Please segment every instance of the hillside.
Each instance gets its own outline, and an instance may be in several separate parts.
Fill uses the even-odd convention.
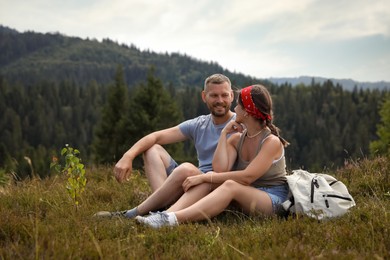
[[[95,163],[96,153],[94,143],[97,139],[96,131],[103,122],[102,110],[107,109],[111,89],[115,86],[114,82],[128,87],[122,103],[117,101],[111,103],[120,106],[124,109],[114,114],[114,122],[110,126],[123,121],[121,133],[115,135],[121,145],[114,153],[105,151],[111,157],[112,163],[142,136],[156,130],[175,125],[177,122],[170,117],[157,126],[154,123],[158,110],[174,103],[178,104],[174,112],[181,114],[183,119],[189,119],[209,112],[200,96],[203,80],[212,73],[221,72],[229,76],[235,86],[239,87],[263,81],[227,71],[216,63],[200,61],[182,54],[159,54],[149,51],[141,51],[134,46],[120,45],[108,39],[101,41],[64,36],[58,33],[48,34],[29,32],[20,33],[8,28],[0,26],[0,113],[0,165],[17,173],[21,178],[30,175],[34,169],[47,175],[48,159],[65,144],[71,144],[76,147],[84,154],[88,163]],[[377,126],[380,121],[378,110],[387,95],[387,90],[370,89],[347,91],[339,84],[327,80],[322,83],[315,81],[295,87],[291,84],[276,85],[269,82],[264,82],[272,95],[275,114],[273,123],[282,130],[282,136],[292,144],[286,149],[286,157],[289,167],[317,170],[340,168],[346,159],[370,156],[370,142],[377,139]],[[146,75],[152,65],[155,69],[152,82],[163,82],[163,88],[149,92],[146,98],[134,99],[148,81]],[[191,145],[186,144],[175,152],[179,161],[196,161],[196,154]],[[150,109],[150,104],[137,101],[150,99],[152,93],[161,98],[166,90],[171,98],[157,104],[155,111]],[[149,116],[133,119],[134,125],[129,119],[139,115],[143,110]],[[120,77],[115,78],[118,63],[122,65]],[[111,143],[113,138],[107,138],[107,131],[103,131],[102,136]],[[26,156],[32,160],[33,168],[26,161]],[[137,108],[138,113],[134,113],[133,105]],[[150,88],[160,85],[153,83]]]
[[[0,69],[2,76],[11,82],[20,82],[26,84],[33,84],[42,80],[59,82],[65,80],[73,81],[78,85],[85,85],[92,81],[96,81],[100,84],[106,84],[112,82],[112,77],[118,64],[123,65],[126,81],[129,86],[134,86],[145,78],[148,70],[151,66],[155,67],[157,76],[167,85],[172,85],[177,88],[187,86],[198,86],[208,75],[219,72],[229,76],[235,85],[241,85],[251,82],[253,78],[225,70],[215,62],[204,62],[188,56],[176,53],[164,54],[151,51],[142,51],[134,46],[121,45],[106,38],[100,42],[94,39],[83,39],[75,37],[69,37],[59,34],[27,32],[22,33],[0,25]]]
[[[92,81],[104,84],[110,83],[117,64],[124,65],[127,82],[130,87],[135,85],[144,79],[148,69],[153,65],[156,69],[156,74],[165,84],[180,88],[184,86],[197,86],[208,75],[218,72],[228,75],[232,80],[234,85],[241,86],[254,81],[264,81],[278,85],[287,83],[293,86],[299,84],[310,85],[314,81],[321,84],[328,80],[341,86],[346,90],[352,90],[356,87],[364,89],[390,89],[390,82],[359,82],[352,79],[330,79],[322,77],[302,76],[294,78],[288,77],[279,77],[263,79],[259,79],[238,73],[234,73],[221,67],[218,63],[202,61],[184,54],[174,53],[158,53],[151,51],[142,51],[134,45],[129,46],[106,39],[100,42],[95,39],[83,39],[76,37],[70,37],[57,33],[38,33],[29,31],[21,33],[15,30],[0,25],[0,67],[1,75],[11,82],[19,82],[32,84],[41,80],[55,81],[70,80],[80,85],[84,85]]]
[[[297,84],[309,85],[313,82],[322,84],[328,80],[330,80],[335,84],[337,84],[343,87],[343,89],[352,91],[355,87],[359,89],[377,89],[386,90],[390,89],[390,82],[383,81],[375,82],[360,82],[350,79],[330,79],[322,77],[299,76],[294,78],[290,77],[270,78],[266,79],[273,83],[279,85],[283,84],[288,83],[294,86],[299,85]]]

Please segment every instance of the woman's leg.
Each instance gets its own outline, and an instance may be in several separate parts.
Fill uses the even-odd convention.
[[[228,180],[209,194],[192,205],[184,209],[174,212],[179,223],[202,220],[213,217],[221,213],[234,200],[246,213],[261,212],[265,214],[272,214],[272,202],[267,193],[252,187],[243,185],[231,180]]]
[[[176,203],[171,206],[167,211],[172,212],[179,211],[179,210],[187,208],[207,195],[211,192],[211,190],[218,186],[214,185],[210,185],[209,183],[204,183],[193,187],[183,194],[176,202]]]

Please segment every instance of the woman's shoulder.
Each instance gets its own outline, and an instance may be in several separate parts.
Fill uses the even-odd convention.
[[[278,147],[281,143],[280,138],[277,136],[271,133],[265,137],[262,142],[264,146],[265,145],[267,144],[270,145],[278,145]]]

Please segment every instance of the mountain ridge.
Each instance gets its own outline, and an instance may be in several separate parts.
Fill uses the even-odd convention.
[[[31,84],[39,80],[70,80],[84,85],[93,80],[105,84],[111,82],[117,64],[123,64],[125,75],[130,86],[136,85],[143,81],[150,67],[155,67],[156,74],[165,84],[182,87],[198,85],[209,75],[215,73],[222,73],[230,77],[235,86],[244,86],[249,84],[269,82],[276,85],[288,83],[294,86],[300,84],[309,85],[313,82],[322,83],[328,80],[341,85],[346,91],[356,88],[390,89],[390,82],[383,81],[375,82],[361,82],[350,79],[336,79],[321,77],[302,76],[298,77],[281,77],[259,78],[241,73],[232,72],[224,68],[216,62],[206,62],[185,54],[173,53],[157,53],[153,51],[142,51],[134,45],[119,44],[107,38],[100,41],[94,39],[65,36],[59,33],[41,33],[30,31],[22,32],[0,25],[0,72],[3,77],[11,81],[20,81]]]
[[[332,81],[334,84],[338,84],[342,86],[345,90],[353,90],[355,87],[364,89],[368,88],[379,89],[390,89],[390,82],[385,81],[367,82],[358,81],[351,79],[342,79],[330,78],[315,76],[301,76],[297,77],[275,77],[267,78],[267,80],[275,84],[279,85],[287,83],[295,86],[300,84],[309,85],[313,82],[321,84],[328,80]]]
[[[155,74],[167,85],[172,85],[176,87],[197,86],[208,76],[214,73],[222,73],[230,77],[236,86],[241,86],[249,82],[258,81],[253,78],[239,73],[233,73],[214,62],[204,62],[186,55],[175,53],[158,54],[152,51],[142,51],[134,45],[119,44],[109,39],[98,41],[94,39],[82,39],[78,37],[65,36],[58,33],[37,33],[29,31],[22,33],[0,25],[0,68],[1,76],[11,82],[18,82],[30,85],[42,80],[51,81],[69,80],[81,85],[85,85],[93,81],[103,84],[111,84],[118,63],[123,66],[127,84],[131,87],[144,81],[151,67],[155,67]]]

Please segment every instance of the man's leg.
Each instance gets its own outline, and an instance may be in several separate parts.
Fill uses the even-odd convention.
[[[261,212],[267,215],[271,215],[273,211],[272,208],[272,201],[269,195],[265,192],[250,186],[243,185],[232,180],[227,180],[212,192],[186,208],[176,211],[172,211],[173,207],[163,212],[159,212],[146,217],[137,216],[136,219],[139,223],[145,224],[154,228],[159,228],[163,226],[175,226],[185,222],[196,221],[208,219],[217,215],[227,208],[230,203],[234,201],[248,214]],[[192,188],[184,194],[187,195],[192,191],[197,194],[204,194],[207,189],[207,185],[202,184]],[[195,197],[200,198],[196,194]]]
[[[176,201],[184,192],[182,184],[187,177],[196,175],[203,174],[197,167],[190,163],[183,163],[174,169],[170,175],[163,180],[161,185],[144,201],[138,206],[132,209],[119,212],[114,212],[102,211],[95,214],[95,216],[102,217],[112,217],[117,215],[129,218],[132,218],[138,215],[143,215],[147,214],[151,211],[154,211],[170,205]],[[158,181],[162,179],[161,172],[163,171],[166,177],[166,168],[170,165],[165,163],[169,160],[170,163],[171,158],[167,152],[161,146],[157,145],[153,146],[153,150],[149,149],[145,157],[148,162],[146,167],[150,176],[149,181],[155,185]],[[152,169],[156,170],[157,175],[153,176],[154,173]],[[154,167],[153,162],[160,166],[158,167]]]
[[[166,170],[169,166],[171,162],[171,157],[168,153],[161,145],[155,145],[143,153],[144,166],[145,174],[149,182],[151,188],[153,192],[157,190],[164,182],[167,178],[167,174]]]
[[[182,184],[187,177],[197,175],[202,173],[197,167],[189,163],[184,163],[174,169],[174,170],[168,177],[163,184],[144,201],[137,208],[138,215],[143,215],[147,214],[151,211],[154,211],[172,204],[184,193],[182,186]]]
[[[152,190],[154,192],[161,186],[167,178],[169,173],[171,173],[177,165],[168,153],[162,146],[158,145],[154,145],[143,154],[144,163],[145,167],[145,174],[147,177]],[[113,217],[118,216],[123,217],[132,218],[140,214],[137,207],[130,209],[116,212],[104,211],[97,212],[94,216],[101,217]]]
[[[190,206],[209,194],[214,186],[217,187],[217,185],[210,186],[210,184],[208,183],[203,183],[201,184],[193,187],[186,192],[172,205],[170,207],[167,211],[173,212],[181,210],[186,208]]]
[[[202,173],[197,167],[189,163],[183,163],[173,170],[173,171],[158,189],[154,192],[144,201],[138,206],[133,208],[133,209],[117,212],[101,211],[95,214],[95,216],[100,217],[109,217],[120,216],[129,218],[133,218],[139,215],[144,215],[162,208],[172,204],[181,197],[184,192],[182,184],[187,177],[197,175]]]

